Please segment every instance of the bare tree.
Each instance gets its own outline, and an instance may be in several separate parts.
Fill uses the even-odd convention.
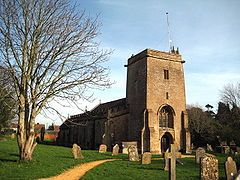
[[[224,86],[222,91],[221,92],[221,99],[225,104],[229,104],[232,107],[240,107],[240,83],[236,83],[235,85],[231,83],[229,84]]]
[[[34,126],[36,116],[45,108],[56,109],[48,106],[49,102],[56,99],[66,99],[74,101],[78,98],[86,98],[85,92],[90,88],[102,88],[110,86],[110,81],[108,77],[108,69],[103,66],[104,62],[109,58],[110,51],[101,49],[95,39],[99,33],[99,24],[97,18],[93,19],[87,15],[84,11],[80,11],[72,5],[74,3],[69,0],[14,0],[8,1],[4,0],[0,0],[0,47],[1,65],[9,70],[14,89],[17,95],[18,109],[18,142],[20,157],[21,160],[31,160],[34,149],[36,145],[34,141]]]

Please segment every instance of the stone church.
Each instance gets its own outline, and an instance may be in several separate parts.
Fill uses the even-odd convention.
[[[60,127],[60,131],[58,137],[58,145],[70,146],[74,143],[80,145],[82,149],[98,149],[100,144],[106,144],[110,150],[116,142],[121,146],[123,142],[133,142],[137,143],[138,148],[141,153],[148,151],[157,154],[164,153],[171,143],[176,143],[180,150],[188,152],[190,149],[190,135],[188,127],[188,117],[186,109],[186,102],[184,76],[184,71],[183,66],[184,62],[178,51],[173,49],[169,52],[165,52],[149,49],[145,50],[129,58],[126,66],[127,70],[127,79],[126,98],[100,104],[91,110],[77,115],[70,116]]]

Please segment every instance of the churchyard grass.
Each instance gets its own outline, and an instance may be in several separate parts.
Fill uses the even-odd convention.
[[[53,176],[58,174],[78,164],[102,159],[117,158],[122,160],[105,163],[89,171],[83,178],[84,180],[95,179],[167,179],[169,173],[163,170],[163,159],[158,155],[154,155],[153,158],[152,163],[148,165],[141,165],[140,162],[133,162],[127,161],[127,155],[123,154],[119,154],[118,156],[112,156],[111,152],[99,154],[98,151],[84,150],[83,151],[84,160],[74,160],[71,152],[71,148],[57,146],[43,145],[38,145],[34,154],[34,160],[31,162],[18,162],[18,149],[16,140],[8,140],[0,143],[0,180],[15,179],[35,179]],[[177,164],[177,179],[199,179],[199,166],[195,162],[195,158],[184,158],[183,160],[184,165]],[[220,179],[225,179],[224,166],[227,156],[222,154],[216,154],[219,161],[219,165]]]
[[[154,160],[153,159],[151,164],[146,165],[142,165],[138,162],[134,162],[126,161],[127,160],[109,162],[101,165],[91,170],[82,178],[83,180],[102,179],[121,179],[128,179],[126,180],[135,179],[141,180],[146,179],[153,179],[151,180],[160,179],[168,179],[168,172],[164,170],[163,164],[163,160],[162,158],[160,159]],[[195,165],[195,163],[194,158],[186,158],[182,160],[184,162],[184,166],[177,164],[177,179],[183,179],[181,180],[192,179],[199,179],[199,171],[198,166]]]
[[[85,180],[102,179],[110,180],[114,179],[119,180],[123,179],[126,180],[136,179],[140,180],[145,179],[153,179],[151,180],[160,179],[168,179],[168,172],[163,170],[163,159],[157,158],[157,160],[152,160],[152,163],[148,165],[142,165],[138,162],[132,162],[124,160],[120,161],[114,161],[103,164],[87,172],[87,174],[81,179]],[[195,158],[184,158],[180,160],[185,164],[183,165],[177,163],[177,168],[176,172],[177,180],[198,180],[200,172],[199,165],[195,163]],[[219,162],[220,179],[225,179],[224,164],[226,159],[226,155],[216,154],[221,158],[218,158]]]
[[[112,156],[110,152],[101,154],[97,152],[99,151],[83,150],[84,159],[80,160],[74,160],[71,152],[71,148],[68,148],[59,146],[41,145],[42,144],[37,145],[36,149],[34,153],[33,158],[34,158],[32,162],[19,162],[18,149],[16,140],[9,140],[4,142],[0,142],[0,180],[19,179],[35,179],[57,175],[65,170],[70,168],[78,164],[97,160],[113,158],[125,158],[128,156],[124,155]]]

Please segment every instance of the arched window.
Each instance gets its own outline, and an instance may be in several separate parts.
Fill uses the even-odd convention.
[[[162,128],[173,128],[173,112],[170,106],[165,106],[160,110],[159,117],[159,127]]]

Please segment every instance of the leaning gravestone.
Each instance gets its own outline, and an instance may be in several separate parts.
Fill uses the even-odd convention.
[[[213,149],[211,145],[209,144],[207,144],[207,151],[213,151]]]
[[[141,163],[142,164],[151,164],[151,160],[152,154],[149,152],[145,152],[142,154]]]
[[[84,158],[82,154],[80,146],[76,145],[78,144],[73,144],[72,151],[72,152],[74,159],[83,159]]]
[[[101,144],[99,148],[99,153],[103,153],[107,152],[107,146],[105,144]]]
[[[232,158],[233,157],[228,157],[226,162],[225,163],[225,169],[227,180],[232,180],[235,174],[237,174],[237,170],[236,163]]]
[[[215,156],[209,156],[208,155],[204,156],[201,160],[201,164],[200,171],[201,180],[218,180],[219,178],[218,165],[218,161]]]
[[[171,159],[170,162],[168,170],[169,168],[169,179],[172,180],[176,180],[176,159],[181,157],[181,153],[177,151],[177,148],[175,144],[171,144],[170,151],[170,152],[165,153],[165,158],[167,158]]]
[[[200,163],[200,159],[205,156],[205,149],[200,147],[198,149],[197,147],[195,158],[195,162],[199,164]]]
[[[129,145],[128,151],[128,155],[129,161],[139,161],[139,157],[137,147],[132,145],[130,147]]]
[[[118,155],[119,153],[119,145],[117,144],[113,147],[112,156]]]

